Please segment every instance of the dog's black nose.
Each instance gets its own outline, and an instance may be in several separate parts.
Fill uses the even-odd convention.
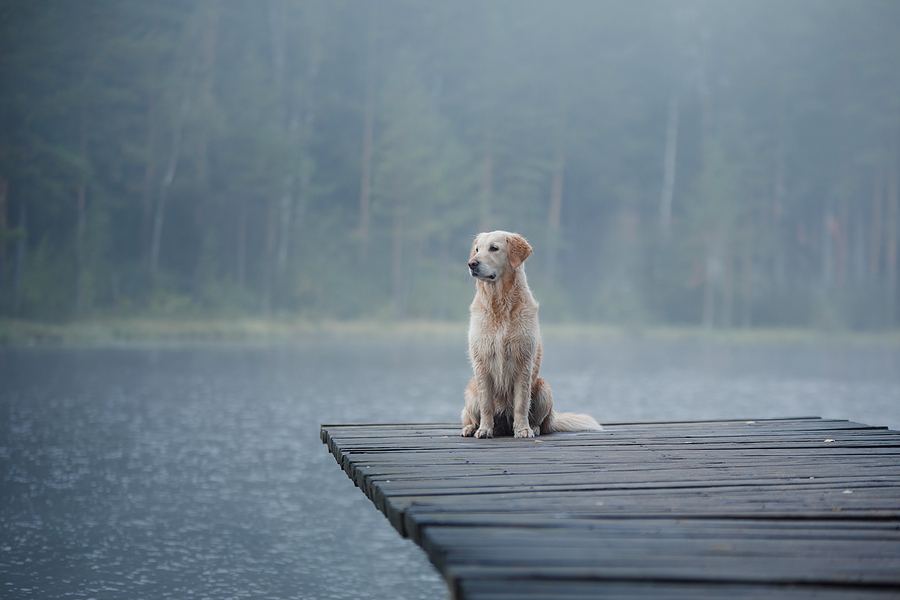
[[[474,259],[468,262],[468,266],[470,269],[474,269],[479,265],[479,261]]]

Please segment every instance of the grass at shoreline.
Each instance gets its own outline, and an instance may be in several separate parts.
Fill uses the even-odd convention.
[[[0,346],[71,345],[101,345],[211,343],[283,344],[318,339],[388,339],[465,341],[467,326],[465,322],[412,321],[394,322],[364,321],[315,321],[298,319],[258,318],[163,318],[134,317],[122,318],[85,319],[62,324],[6,319],[0,319]],[[732,344],[777,343],[822,344],[868,344],[900,346],[900,331],[882,332],[830,332],[808,329],[723,329],[707,330],[697,327],[654,326],[639,328],[599,324],[541,324],[544,339],[603,341],[635,339],[663,341],[695,340]]]
[[[0,319],[0,346],[59,345],[78,344],[101,345],[119,345],[133,343],[284,343],[311,339],[378,338],[464,338],[467,325],[458,323],[422,322],[382,323],[371,321],[313,321],[297,319],[257,318],[171,318],[134,317],[81,320],[61,324],[18,320]]]

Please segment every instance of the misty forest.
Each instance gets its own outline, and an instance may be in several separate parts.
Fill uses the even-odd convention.
[[[536,252],[525,266],[546,321],[746,327],[892,328],[900,322],[898,243],[900,232],[900,3],[893,0],[475,1],[446,2],[322,0],[1,0],[0,5],[0,317],[53,321],[113,315],[264,316],[319,319],[462,320],[474,289],[465,267],[471,241],[479,230],[505,229],[526,235]]]

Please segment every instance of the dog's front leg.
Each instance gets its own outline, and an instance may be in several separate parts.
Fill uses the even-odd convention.
[[[478,438],[492,438],[494,425],[494,394],[493,383],[490,376],[482,376],[478,378],[478,406],[480,413],[480,421],[479,426],[474,435]]]
[[[529,424],[529,418],[531,398],[530,380],[521,376],[515,385],[514,396],[514,436],[518,438],[533,438],[535,434]]]
[[[463,427],[460,434],[464,437],[472,437],[480,424],[479,396],[477,379],[473,378],[466,387],[465,392],[465,405],[461,415],[461,419]]]

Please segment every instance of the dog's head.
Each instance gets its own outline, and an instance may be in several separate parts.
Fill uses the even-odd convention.
[[[474,240],[468,264],[471,275],[482,281],[492,281],[503,278],[504,275],[514,272],[532,253],[532,249],[526,239],[519,234],[502,231],[495,231],[479,234]]]

